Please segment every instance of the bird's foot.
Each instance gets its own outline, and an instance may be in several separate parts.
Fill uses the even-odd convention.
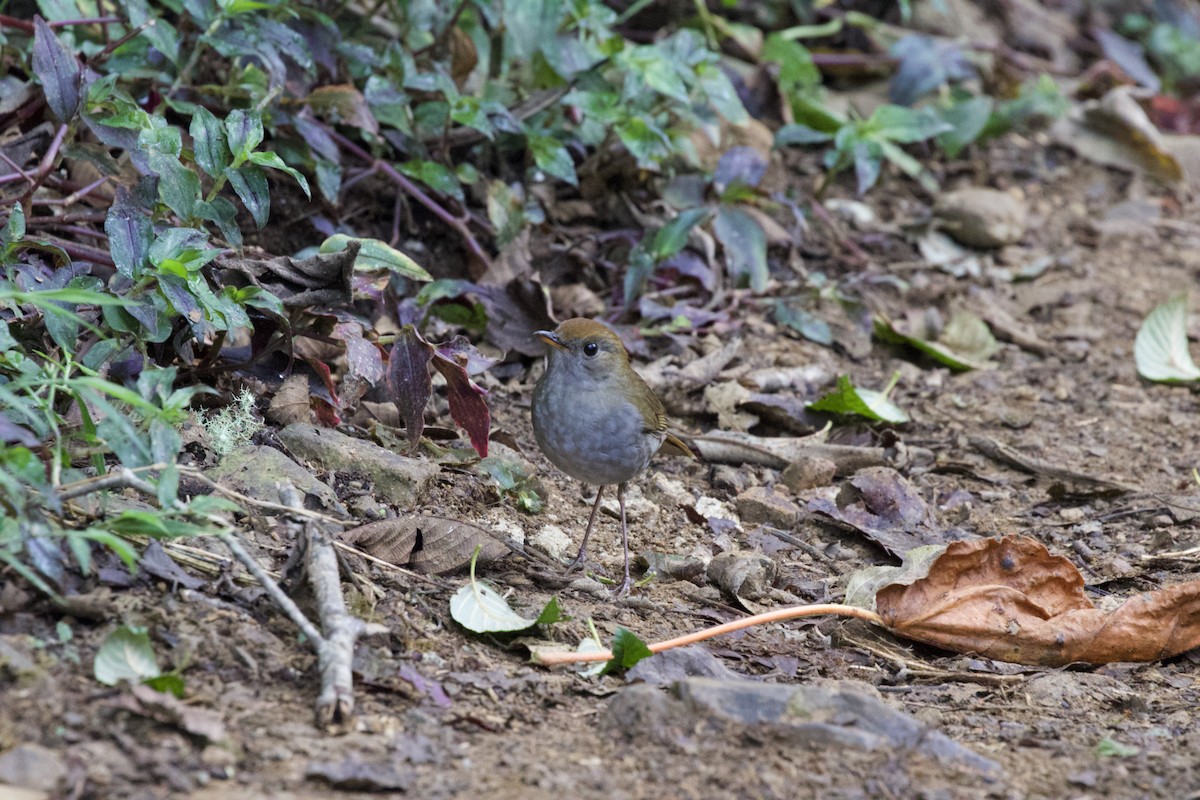
[[[583,554],[579,554],[565,566],[564,573],[568,575],[578,571],[582,571],[586,574],[592,574],[604,576],[603,572],[599,567],[598,563],[592,561]]]
[[[633,584],[633,582],[630,576],[626,575],[623,580],[614,590],[612,596],[614,600],[623,598],[628,595]]]

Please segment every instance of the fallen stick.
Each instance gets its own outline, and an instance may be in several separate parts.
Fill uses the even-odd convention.
[[[839,604],[817,604],[787,607],[743,618],[664,641],[649,644],[648,649],[654,654],[706,640],[724,634],[759,625],[812,616],[833,615],[862,619],[880,625],[885,625],[878,614],[867,609]],[[608,661],[614,657],[610,651],[592,651],[586,652],[562,651],[558,652],[536,652],[533,657],[534,663],[550,666],[563,664]]]

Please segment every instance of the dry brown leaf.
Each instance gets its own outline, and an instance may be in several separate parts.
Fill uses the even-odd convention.
[[[442,574],[464,567],[469,563],[477,545],[482,547],[478,561],[484,563],[497,560],[509,552],[509,548],[486,529],[460,520],[424,515],[389,519],[370,523],[344,532],[339,539],[375,557],[396,565],[407,566],[417,572],[425,574]]]
[[[1028,537],[1008,536],[998,539],[953,542],[930,566],[927,576],[908,585],[891,584],[876,594],[876,609],[889,628],[898,635],[958,652],[977,654],[1009,662],[1032,665],[1063,666],[1074,663],[1147,662],[1167,658],[1200,645],[1200,581],[1193,581],[1135,596],[1111,612],[1095,608],[1084,592],[1084,581],[1078,570],[1065,558],[1051,555],[1043,545]]]
[[[300,374],[293,374],[283,381],[272,399],[268,409],[267,415],[270,420],[282,426],[286,426],[293,423],[312,423],[312,415],[310,407],[308,378]]]

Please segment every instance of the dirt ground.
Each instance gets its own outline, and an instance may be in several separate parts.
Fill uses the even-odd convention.
[[[950,654],[874,632],[864,623],[822,618],[752,629],[702,645],[731,675],[784,686],[833,686],[846,681],[999,766],[990,771],[913,746],[858,747],[799,735],[785,726],[736,720],[674,699],[670,687],[639,695],[623,676],[591,677],[529,664],[527,651],[499,639],[468,634],[451,620],[447,602],[464,575],[415,578],[352,558],[349,563],[381,591],[370,613],[392,633],[360,642],[356,666],[358,715],[350,732],[331,736],[314,726],[315,656],[263,594],[221,578],[189,591],[146,579],[126,588],[84,584],[98,613],[66,615],[9,582],[0,596],[0,760],[19,751],[48,795],[0,788],[0,797],[161,798],[310,798],[392,792],[427,798],[703,798],[1200,798],[1200,654],[1193,652],[1159,663],[1048,670]],[[898,317],[911,308],[1002,310],[1043,349],[1005,342],[994,369],[955,374],[892,346],[826,348],[784,335],[748,300],[733,311],[738,327],[699,346],[704,353],[740,334],[745,345],[729,370],[814,363],[876,388],[901,371],[892,397],[914,420],[898,429],[900,440],[937,458],[904,471],[949,528],[980,537],[1019,532],[1037,539],[1081,568],[1091,597],[1101,604],[1196,577],[1196,559],[1153,557],[1200,545],[1195,513],[1171,504],[1200,492],[1192,477],[1200,447],[1195,391],[1140,381],[1131,355],[1135,332],[1148,310],[1200,278],[1200,223],[1190,199],[1057,152],[996,148],[989,159],[996,184],[1022,189],[1032,219],[1015,260],[1050,257],[1049,268],[1029,281],[955,277],[927,268],[887,268],[914,255],[898,226],[861,241],[875,263],[857,283],[872,308]],[[739,493],[766,484],[789,496],[777,470],[659,458],[638,485],[654,502],[639,504],[630,529],[635,551],[710,555],[730,548],[765,551],[778,565],[777,589],[801,602],[836,602],[855,569],[896,560],[861,536],[802,512],[790,533],[806,546],[789,545],[745,521],[738,527],[714,525],[687,504],[708,496],[735,510]],[[586,635],[589,618],[606,640],[621,625],[651,642],[744,614],[707,581],[653,580],[622,604],[582,587],[557,586],[515,555],[481,570],[518,608],[535,611],[554,595],[571,618],[548,632],[570,649]],[[578,541],[589,503],[536,449],[528,420],[529,397],[540,363],[489,383],[494,429],[506,432],[536,469],[549,503],[541,515],[522,514],[474,473],[446,469],[416,511],[535,531],[554,523]],[[92,679],[92,655],[117,619],[147,626],[166,666],[185,665],[186,708],[216,711],[226,735],[212,742]],[[1137,493],[1058,492],[1055,477],[1031,475],[981,456],[969,442],[984,434],[1053,465],[1134,485]],[[884,222],[901,223],[916,213],[917,201],[899,189],[867,198]],[[616,521],[602,516],[592,554],[610,576],[620,569]],[[816,230],[805,267],[841,276],[837,250]],[[261,522],[247,532],[281,566],[288,548]],[[715,428],[715,415],[675,416],[683,432]],[[870,443],[868,431],[849,426],[838,431],[847,442]],[[651,356],[669,356],[668,341],[651,341]]]

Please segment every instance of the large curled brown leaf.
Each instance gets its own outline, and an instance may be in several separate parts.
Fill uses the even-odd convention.
[[[480,564],[500,559],[509,553],[508,546],[486,529],[460,520],[426,515],[414,515],[377,521],[343,532],[340,540],[389,563],[408,567],[421,574],[443,574],[467,566],[477,547],[481,548],[478,558]]]
[[[1051,555],[1043,545],[1027,537],[1008,536],[998,539],[953,542],[930,566],[927,576],[908,584],[890,584],[876,593],[876,609],[888,627],[901,636],[959,652],[970,652],[1009,662],[1034,665],[1062,666],[1074,663],[1148,662],[1170,657],[1200,645],[1200,580],[1136,595],[1111,612],[1095,608],[1084,592],[1084,581],[1078,570],[1065,558]]]

